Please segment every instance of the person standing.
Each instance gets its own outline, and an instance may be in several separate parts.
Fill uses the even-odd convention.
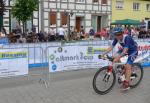
[[[92,26],[89,32],[89,37],[92,41],[94,38],[95,32],[93,28]]]
[[[58,31],[59,35],[59,40],[65,40],[64,36],[65,34],[65,30],[61,25]]]

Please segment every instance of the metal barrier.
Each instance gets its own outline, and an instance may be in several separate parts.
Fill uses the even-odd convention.
[[[44,83],[44,84],[47,88],[48,85],[48,82],[50,78],[50,76],[49,71],[50,71],[48,66],[49,62],[49,57],[50,59],[48,52],[49,54],[48,49],[49,49],[53,47],[57,47],[70,46],[79,46],[77,45],[84,46],[102,46],[100,45],[105,46],[110,45],[112,41],[110,40],[103,40],[105,41],[99,40],[93,40],[89,41],[79,41],[64,43],[59,42],[45,43],[40,43],[34,44],[36,43],[26,44],[13,44],[1,46],[4,47],[0,49],[7,50],[23,49],[27,49],[28,53],[28,64],[30,68],[29,70],[28,68],[29,73],[26,75],[22,75],[28,77],[28,80],[39,80],[39,82]],[[150,39],[146,39],[146,40],[141,39],[136,41],[146,42],[144,41],[150,41]],[[12,77],[7,77],[10,78],[14,78]]]
[[[27,77],[27,80],[30,81],[38,80],[40,83],[44,83],[44,84],[47,88],[48,84],[48,81],[47,83],[48,78],[48,74],[49,74],[48,70],[45,66],[44,68],[44,51],[42,47],[16,47],[12,48],[8,47],[3,47],[2,49],[1,47],[0,58],[1,62],[0,71],[0,79],[5,79],[7,78],[12,79],[16,77],[18,78],[21,77]],[[29,69],[30,65],[32,65],[32,69]],[[41,66],[37,68],[36,65],[40,65]],[[6,64],[7,63],[9,64]],[[6,66],[8,67],[5,67]]]

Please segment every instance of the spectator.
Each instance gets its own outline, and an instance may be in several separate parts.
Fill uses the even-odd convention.
[[[84,39],[85,37],[85,32],[83,26],[81,26],[80,31],[80,39]]]
[[[65,37],[65,30],[61,25],[58,31],[59,36],[59,40],[65,40],[64,35]]]
[[[140,25],[140,29],[142,29],[146,30],[146,22],[143,20],[142,20]]]
[[[49,32],[48,33],[48,41],[55,41],[56,40],[56,36],[54,28],[50,28]]]
[[[150,29],[149,28],[147,32],[149,39],[150,37]]]
[[[14,33],[18,34],[22,34],[21,26],[19,24],[17,25],[16,26],[16,32]]]
[[[42,42],[46,41],[45,40],[45,39],[44,35],[42,31],[41,30],[39,34],[38,32],[39,41]]]
[[[106,40],[108,36],[108,30],[107,32],[106,28],[103,28],[100,33],[101,37],[102,40]]]
[[[131,36],[134,37],[136,36],[136,31],[134,27],[131,27]]]
[[[80,33],[76,30],[78,29],[75,29],[74,34],[75,34],[74,39],[75,40],[79,40],[80,38]]]
[[[144,29],[141,29],[139,33],[138,39],[139,38],[145,38],[146,32]]]
[[[110,26],[109,38],[111,40],[115,39],[114,38],[114,34],[113,32],[114,30],[113,29],[115,28],[111,27]]]
[[[94,37],[97,38],[101,38],[101,31],[99,31],[95,33]]]
[[[45,31],[44,33],[44,37],[46,42],[48,41],[48,32]]]
[[[3,26],[2,31],[2,32],[6,37],[7,33],[6,30]]]
[[[94,38],[95,32],[93,28],[92,26],[89,32],[89,37],[92,41]]]
[[[135,33],[134,37],[137,38],[138,38],[139,33],[139,29],[137,28],[135,28]]]
[[[35,33],[36,33],[36,26],[34,24],[32,27],[32,32]]]
[[[70,40],[73,40],[74,38],[74,31],[75,31],[73,26],[71,26],[70,31]]]
[[[18,38],[17,41],[19,43],[26,43],[26,38],[24,36],[20,36],[19,40]]]
[[[128,28],[126,26],[124,29],[124,35],[128,35],[129,33]]]

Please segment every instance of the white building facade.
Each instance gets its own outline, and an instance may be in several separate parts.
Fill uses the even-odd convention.
[[[39,11],[35,11],[33,15],[33,19],[29,21],[28,20],[27,27],[30,32],[33,24],[36,28],[36,32],[39,32],[40,30],[45,31],[47,32],[51,27],[56,28],[57,31],[59,27],[62,26],[67,29],[67,28],[72,27],[76,29],[78,31],[80,31],[81,27],[82,26],[87,33],[92,26],[95,30],[96,31],[98,31],[104,27],[106,27],[110,25],[111,15],[111,0],[40,0],[39,7]],[[17,21],[13,18],[10,12],[11,12],[11,5],[12,7],[15,0],[6,0],[6,7],[7,11],[5,13],[3,21],[3,24],[7,31],[8,32],[12,31],[12,29],[15,29],[16,25],[18,25]],[[70,19],[69,17],[68,15],[70,15]]]
[[[111,0],[44,0],[42,5],[41,8],[43,7],[45,9],[40,9],[42,10],[40,14],[41,14],[41,16],[40,18],[42,19],[40,24],[42,24],[40,28],[42,29],[40,30],[48,31],[49,29],[49,28],[53,27],[57,29],[58,28],[61,26],[68,28],[68,24],[69,26],[74,28],[78,31],[80,31],[81,25],[87,33],[92,26],[95,30],[96,31],[98,31],[104,27],[105,27],[109,26],[111,18]],[[70,15],[70,19],[69,17],[68,15]]]
[[[7,32],[8,33],[10,33],[13,29],[17,29],[16,28],[19,24],[15,18],[14,19],[11,13],[12,6],[14,5],[15,0],[5,0],[5,4],[6,10],[4,13],[5,15],[3,17],[3,25],[5,28]],[[36,28],[36,32],[40,31],[39,30],[39,27],[40,23],[39,25],[40,18],[39,11],[35,11],[32,18],[34,19],[28,21],[27,24],[27,28],[29,31],[30,33],[33,24],[34,24]],[[20,24],[21,26],[23,25],[21,24]],[[40,4],[39,7],[40,9]]]

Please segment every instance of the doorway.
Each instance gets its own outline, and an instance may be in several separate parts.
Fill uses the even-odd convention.
[[[97,31],[100,31],[101,29],[101,16],[98,16],[97,19]]]
[[[77,32],[81,32],[80,31],[82,25],[84,29],[84,17],[76,17],[76,26]]]
[[[81,17],[76,17],[76,28],[78,33],[80,31],[81,23],[80,24],[81,20]]]

